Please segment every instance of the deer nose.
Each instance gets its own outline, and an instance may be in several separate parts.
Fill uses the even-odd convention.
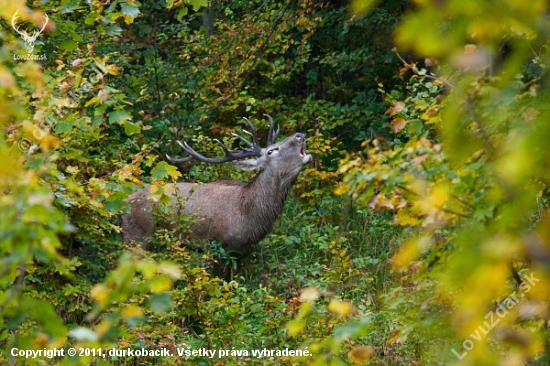
[[[296,139],[302,143],[305,142],[305,135],[302,133],[297,133],[295,136]]]

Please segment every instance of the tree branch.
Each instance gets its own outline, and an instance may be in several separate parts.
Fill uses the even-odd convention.
[[[413,63],[409,63],[404,60],[398,52],[395,52],[397,56],[405,66],[409,68],[414,74],[421,76],[426,77],[430,79],[437,80],[441,81],[443,84],[453,89],[456,87],[451,83],[444,79],[437,77],[437,76],[424,73],[417,69],[416,65]]]

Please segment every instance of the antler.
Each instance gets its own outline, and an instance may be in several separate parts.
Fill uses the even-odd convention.
[[[17,21],[19,17],[18,15],[18,11],[16,11],[12,18],[12,23],[11,23],[14,30],[19,34],[25,37],[29,37],[29,34],[25,31],[21,31],[19,30],[19,26],[17,26]],[[45,20],[41,29],[40,30],[36,30],[33,32],[33,36],[30,38],[35,38],[40,34],[43,32],[47,25],[49,20],[48,14],[44,14],[44,16]]]
[[[216,158],[208,158],[198,153],[194,150],[184,141],[183,143],[178,140],[177,142],[184,151],[199,161],[211,164],[217,164],[237,160],[243,159],[243,158],[260,156],[262,148],[259,145],[256,129],[253,125],[247,118],[243,117],[247,122],[251,128],[251,132],[243,131],[252,137],[253,143],[234,133],[232,135],[244,142],[250,149],[233,151],[228,149],[223,143],[216,139],[216,141],[220,146],[226,155],[224,157]],[[168,160],[173,163],[180,163],[191,160],[190,158],[178,159],[173,159],[167,155]]]
[[[47,25],[49,20],[49,18],[47,14],[44,14],[45,19],[44,23],[42,27],[39,31],[34,31],[34,33],[33,37],[36,37],[43,32]]]
[[[273,126],[274,128],[274,123],[273,119],[270,115],[266,114],[264,114],[268,119],[270,123],[269,131],[268,133],[267,146],[269,146],[273,145],[276,141],[280,131],[280,126],[277,126],[277,129],[274,133]]]
[[[19,34],[25,37],[25,36],[29,36],[28,35],[25,31],[20,31],[18,26],[16,26],[18,17],[18,11],[16,11],[12,18],[12,23],[11,23],[14,30]]]

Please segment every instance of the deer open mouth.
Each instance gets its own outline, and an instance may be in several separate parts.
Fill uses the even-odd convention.
[[[305,142],[303,143],[302,143],[300,151],[300,157],[304,158],[306,155],[306,146]]]

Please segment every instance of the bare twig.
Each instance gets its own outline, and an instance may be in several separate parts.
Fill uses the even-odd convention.
[[[207,66],[212,66],[221,54],[223,54],[230,46],[237,37],[237,36],[241,34],[241,33],[252,19],[256,17],[256,16],[263,7],[267,4],[268,0],[264,0],[264,1],[258,9],[250,16],[239,30],[230,40],[227,45],[214,56],[212,62]]]
[[[244,83],[248,78],[251,74],[255,66],[258,61],[258,56],[265,48],[283,16],[290,5],[291,1],[289,1],[277,16],[273,22],[273,25],[270,30],[261,46],[255,51],[251,54],[254,56],[254,60],[250,66],[247,70],[242,76],[238,85],[233,89],[240,89]],[[235,91],[232,91],[212,108],[206,113],[209,115],[218,108],[230,99],[235,93]]]
[[[469,215],[454,211],[441,206],[440,207],[434,206],[434,208],[440,211],[451,214],[461,217],[465,218],[469,218],[470,216]],[[397,185],[397,189],[398,188],[416,197],[421,197],[419,194],[407,188],[400,185]]]
[[[456,87],[453,84],[446,80],[438,77],[437,76],[424,73],[417,69],[416,65],[413,63],[409,63],[404,60],[398,52],[395,52],[397,56],[405,66],[409,68],[414,74],[425,77],[430,79],[437,80],[441,81],[443,84],[453,89]]]
[[[144,152],[140,153],[134,158],[132,162],[127,165],[131,166],[137,163],[141,161],[155,149],[166,136],[164,133],[161,137],[151,148]],[[88,185],[91,179],[101,179],[112,176],[114,174],[119,171],[123,169],[124,168],[119,168],[121,169],[117,169],[111,173],[103,176],[90,178],[90,179],[83,183],[80,183],[79,186],[81,186]]]

